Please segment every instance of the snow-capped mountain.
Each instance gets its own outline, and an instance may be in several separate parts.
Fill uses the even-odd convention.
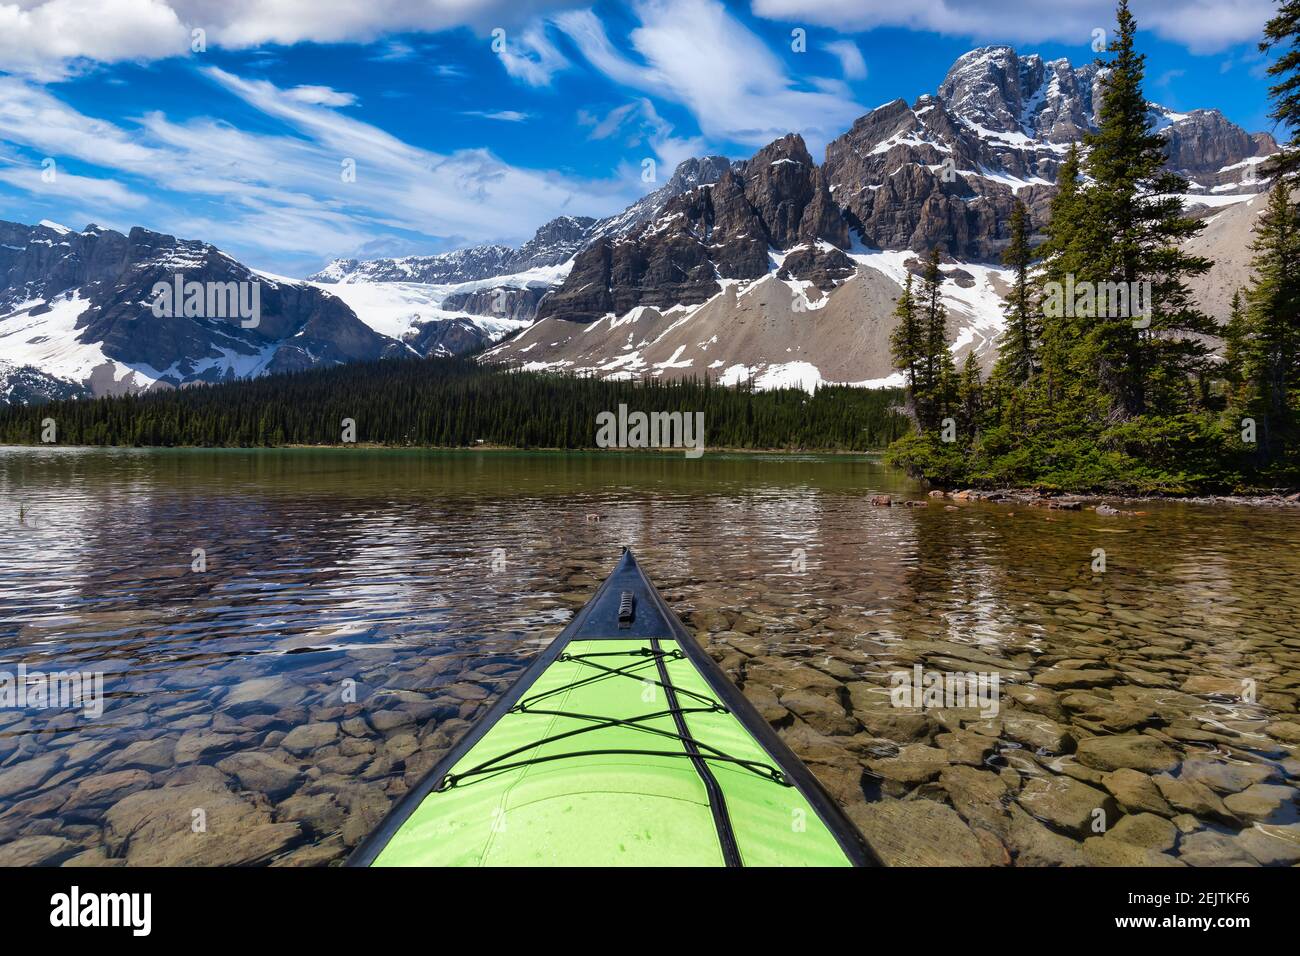
[[[678,165],[669,181],[618,213],[598,220],[587,217],[558,217],[539,228],[532,239],[516,249],[499,245],[483,245],[434,255],[364,260],[335,259],[308,280],[323,285],[338,285],[336,295],[351,297],[345,286],[386,283],[402,283],[413,304],[438,305],[436,309],[422,313],[429,320],[446,317],[447,310],[477,316],[489,323],[505,320],[528,323],[534,319],[543,296],[562,282],[576,253],[603,237],[620,236],[657,217],[671,200],[698,185],[716,182],[732,165],[724,156],[687,159]],[[379,289],[356,295],[355,300],[392,300],[393,292]]]
[[[26,402],[77,396],[115,394],[205,381],[209,382],[389,356],[460,353],[478,349],[527,324],[516,319],[479,319],[441,301],[464,287],[447,285],[432,302],[426,286],[413,292],[391,283],[386,301],[366,300],[366,286],[347,286],[347,292],[252,270],[211,245],[136,228],[125,234],[91,225],[78,232],[48,221],[34,226],[0,221],[0,401]],[[536,277],[520,277],[518,285],[540,284],[548,288],[558,278],[551,271]]]
[[[566,216],[557,218],[538,229],[533,239],[516,249],[500,245],[481,245],[434,255],[364,260],[335,259],[319,272],[309,277],[309,281],[326,283],[389,282],[421,283],[447,285],[524,272],[530,269],[558,265],[568,260],[587,241],[595,218]]]
[[[518,248],[489,244],[425,257],[334,261],[305,281],[258,273],[207,244],[134,228],[127,235],[93,226],[77,232],[47,221],[34,226],[0,222],[0,400],[26,401],[84,393],[102,394],[268,373],[384,356],[462,354],[492,346],[489,357],[533,368],[579,369],[605,375],[717,375],[726,380],[754,377],[760,384],[891,381],[887,340],[901,280],[933,246],[944,250],[953,348],[990,362],[1001,322],[999,298],[1006,279],[998,266],[1014,201],[1025,201],[1037,226],[1045,220],[1059,164],[1071,144],[1095,127],[1101,69],[990,46],[959,57],[934,94],[883,104],[829,144],[820,166],[797,135],[784,136],[744,161],[715,156],[684,161],[664,185],[606,219],[559,216]],[[1248,134],[1214,110],[1175,111],[1151,104],[1153,125],[1169,142],[1170,166],[1190,180],[1186,202],[1212,219],[1214,237],[1247,232],[1262,185],[1257,168],[1278,147],[1267,133]],[[202,283],[259,287],[261,315],[255,328],[228,316],[154,315],[154,288],[179,276]],[[1203,289],[1207,309],[1218,316],[1225,296]]]
[[[444,285],[476,281],[562,265],[597,237],[608,235],[620,235],[657,216],[670,199],[699,184],[715,182],[731,164],[725,157],[715,156],[683,160],[665,185],[649,193],[619,213],[599,220],[588,217],[559,216],[540,227],[532,238],[517,249],[495,244],[475,246],[433,255],[362,260],[335,259],[308,280],[320,283],[394,282]]]
[[[0,221],[0,359],[13,368],[29,366],[73,386],[83,386],[97,395],[140,390],[159,384],[172,385],[283,371],[394,354],[403,347],[363,325],[346,305],[307,284],[257,273],[207,243],[185,240],[135,227],[127,235],[92,225],[79,232],[49,223],[32,226]],[[159,287],[186,289],[204,291],[159,315]],[[239,304],[240,294],[257,315],[223,307]]]
[[[492,358],[533,368],[557,368],[607,375],[754,377],[761,384],[826,381],[877,382],[890,380],[887,340],[892,309],[907,270],[915,271],[923,254],[938,246],[948,258],[944,291],[950,314],[950,339],[959,359],[969,348],[990,365],[1002,322],[1000,297],[1007,276],[998,268],[1015,200],[1026,202],[1036,226],[1045,222],[1058,169],[1070,145],[1095,128],[1102,70],[992,46],[972,51],[957,60],[935,94],[887,103],[858,119],[847,133],[828,144],[824,165],[816,166],[797,136],[776,141],[719,178],[673,199],[659,216],[620,236],[596,239],[578,254],[564,283],[541,301],[538,325],[487,353]],[[1263,189],[1255,170],[1277,147],[1268,134],[1249,135],[1213,109],[1179,113],[1151,104],[1153,127],[1169,141],[1170,166],[1190,180],[1186,204],[1207,214],[1248,201]]]
[[[1065,59],[1045,62],[1038,55],[1019,56],[1011,47],[995,46],[970,51],[955,62],[935,95],[923,95],[910,106],[902,99],[887,103],[856,121],[851,130],[828,145],[824,172],[837,201],[866,245],[877,248],[922,250],[936,246],[961,259],[996,263],[1006,243],[1011,209],[1017,197],[1026,203],[1037,227],[1045,221],[1059,165],[1070,145],[1095,128],[1102,71],[1094,63],[1075,68]],[[1153,126],[1170,142],[1170,166],[1190,180],[1188,203],[1214,206],[1248,197],[1261,190],[1254,168],[1277,148],[1269,134],[1249,135],[1212,109],[1179,114],[1152,103]]]

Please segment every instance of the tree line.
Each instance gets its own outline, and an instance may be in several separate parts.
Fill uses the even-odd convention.
[[[616,381],[549,373],[513,371],[465,358],[379,360],[211,385],[197,385],[142,394],[0,408],[0,442],[33,445],[51,437],[60,444],[96,445],[239,447],[360,443],[402,446],[464,447],[479,444],[525,448],[595,448],[598,414],[626,405],[630,411],[704,413],[706,446],[746,449],[880,450],[911,428],[899,410],[901,391],[822,386],[813,395],[797,389],[757,391],[749,382],[725,387],[707,379]]]
[[[1061,166],[1043,243],[1031,248],[1027,210],[1018,202],[1009,223],[1010,241],[1002,260],[1012,274],[996,363],[987,379],[970,356],[959,374],[947,346],[939,250],[933,250],[915,287],[910,277],[895,310],[899,321],[891,343],[894,363],[905,375],[907,410],[918,429],[890,447],[889,460],[939,484],[1155,492],[1270,488],[1296,484],[1300,462],[1300,207],[1293,196],[1300,163],[1300,0],[1284,3],[1266,29],[1262,50],[1287,47],[1272,65],[1274,118],[1294,130],[1291,141],[1263,170],[1275,180],[1253,234],[1253,281],[1233,296],[1231,314],[1222,328],[1198,307],[1188,281],[1209,271],[1212,262],[1184,250],[1205,224],[1186,215],[1179,196],[1189,190],[1186,179],[1166,169],[1166,141],[1154,130],[1143,88],[1145,58],[1135,47],[1136,25],[1127,0],[1119,0],[1115,35],[1103,73],[1098,129],[1069,151]]]

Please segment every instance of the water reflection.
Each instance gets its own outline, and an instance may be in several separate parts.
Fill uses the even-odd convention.
[[[992,660],[1022,683],[1080,671],[1105,672],[1054,685],[1035,717],[1077,737],[1156,732],[1175,751],[1267,767],[1267,786],[1292,786],[1300,661],[1300,601],[1293,583],[1300,563],[1300,521],[1295,513],[1159,504],[1130,519],[981,503],[875,508],[872,494],[918,500],[925,492],[870,457],[658,456],[339,450],[256,451],[0,449],[0,666],[92,667],[108,672],[106,716],[93,723],[50,712],[0,711],[0,843],[55,835],[47,862],[140,862],[113,827],[115,807],[131,794],[176,786],[215,787],[238,801],[225,852],[238,861],[336,861],[568,619],[627,545],[750,694],[760,694],[765,674],[780,674],[772,713],[794,748],[810,760],[827,739],[846,756],[812,766],[846,803],[918,794],[962,808],[961,784],[922,769],[891,783],[879,748],[925,746],[912,756],[955,767],[951,726],[935,724],[915,739],[891,739],[871,717],[892,668],[941,659]],[[1067,753],[1039,755],[1003,727],[984,725],[995,744],[977,771],[1003,779],[1013,749],[1020,774],[1102,788],[1101,774]],[[858,734],[779,704],[780,691],[812,667],[835,676],[835,688],[820,688]],[[983,821],[1009,860],[1028,860],[1026,824]],[[1244,678],[1261,689],[1253,704],[1225,694]],[[275,770],[254,774],[238,757],[265,753]],[[1036,812],[1031,817],[1058,835],[1064,824]],[[1289,823],[1281,809],[1262,818],[1270,828]],[[1106,549],[1106,573],[1094,573],[1095,549]],[[202,549],[207,570],[192,571],[195,549]]]

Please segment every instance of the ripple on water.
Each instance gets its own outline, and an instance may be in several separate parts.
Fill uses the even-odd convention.
[[[1297,797],[1300,681],[1300,518],[1295,513],[1163,504],[1128,519],[991,504],[872,507],[873,494],[918,498],[922,492],[871,458],[667,457],[400,452],[0,450],[0,666],[103,671],[106,707],[96,720],[65,710],[0,709],[0,862],[322,864],[340,861],[562,627],[628,544],[707,647],[891,862],[958,864],[1285,864],[1300,861]],[[890,674],[917,666],[928,672],[997,671],[1003,684],[997,715],[964,708],[909,710],[890,706]],[[216,819],[200,853],[184,835],[198,798]],[[1094,573],[1095,549],[1105,549],[1106,573]]]

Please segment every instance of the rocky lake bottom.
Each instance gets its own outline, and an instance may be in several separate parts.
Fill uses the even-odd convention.
[[[1036,508],[1024,503],[938,500],[870,457],[708,455],[696,462],[668,456],[353,451],[127,451],[0,449],[0,673],[74,671],[103,673],[102,716],[67,707],[0,707],[0,865],[337,865],[585,602],[627,545],[688,627],[839,802],[885,862],[897,865],[1296,866],[1300,855],[1300,511],[1150,502],[1114,515]],[[998,675],[997,711],[973,706],[896,707],[890,688],[917,667],[926,675]],[[882,494],[923,507],[872,504]]]

